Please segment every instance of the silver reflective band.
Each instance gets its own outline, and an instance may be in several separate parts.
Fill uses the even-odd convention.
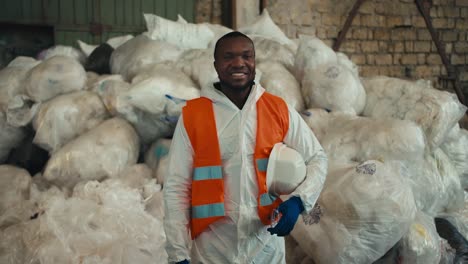
[[[194,169],[194,173],[193,178],[194,181],[202,180],[215,179],[222,179],[222,170],[221,166],[207,166],[205,167],[198,167]]]
[[[268,165],[268,161],[269,159],[267,158],[263,158],[265,159],[257,159],[256,161],[258,170],[264,172],[267,170]]]
[[[224,210],[224,203],[216,203],[214,204],[210,204],[197,206],[193,206],[192,209],[192,218],[196,219],[201,218],[205,218],[217,216],[223,216],[225,215]]]
[[[260,196],[260,205],[263,206],[267,206],[272,204],[276,199],[276,197],[268,193],[265,193]]]

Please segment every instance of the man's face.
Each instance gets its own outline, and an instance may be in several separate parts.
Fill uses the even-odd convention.
[[[253,45],[249,40],[243,37],[236,37],[223,40],[219,45],[215,57],[214,65],[221,83],[227,85],[232,88],[241,90],[250,86],[255,77],[255,53]]]

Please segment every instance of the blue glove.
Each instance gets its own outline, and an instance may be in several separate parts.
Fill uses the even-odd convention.
[[[298,197],[294,196],[279,205],[278,210],[282,215],[279,221],[276,226],[267,229],[272,235],[276,234],[279,236],[285,236],[289,234],[292,230],[300,214],[304,209],[301,199]]]
[[[177,262],[175,263],[178,264],[188,264],[191,262],[186,259],[185,260]]]

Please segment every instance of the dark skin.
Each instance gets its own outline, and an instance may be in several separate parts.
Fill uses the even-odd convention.
[[[214,86],[225,94],[239,109],[242,109],[250,93],[255,76],[255,52],[254,47],[251,41],[244,37],[235,37],[222,40],[219,44],[215,57],[214,66],[221,81]]]

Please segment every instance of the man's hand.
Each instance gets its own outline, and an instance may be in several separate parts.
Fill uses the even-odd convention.
[[[272,234],[276,234],[279,236],[285,236],[289,234],[292,230],[300,214],[304,209],[301,199],[298,197],[294,196],[279,205],[278,210],[282,215],[278,223],[275,227],[266,229]]]

